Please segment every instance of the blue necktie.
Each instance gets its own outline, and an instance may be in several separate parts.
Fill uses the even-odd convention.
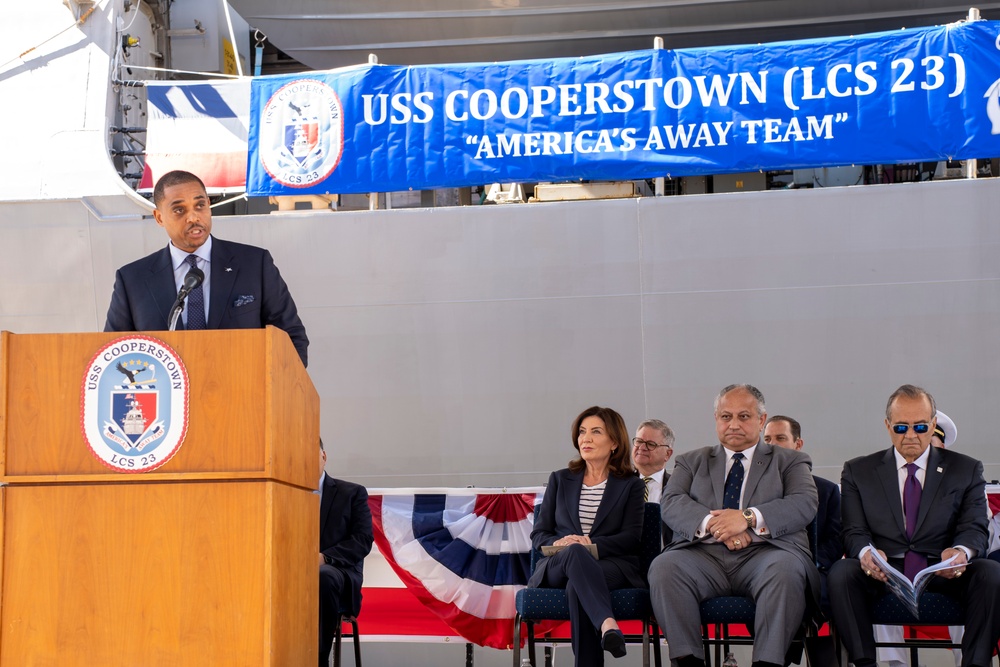
[[[187,306],[188,310],[187,315],[186,330],[202,330],[206,329],[204,294],[201,283],[188,294],[187,301]],[[186,261],[192,269],[197,268],[197,258],[194,254],[190,254],[186,259]]]
[[[723,509],[740,509],[740,498],[744,477],[744,467],[742,463],[744,456],[742,453],[735,453],[732,458],[733,462],[727,477],[724,490]]]

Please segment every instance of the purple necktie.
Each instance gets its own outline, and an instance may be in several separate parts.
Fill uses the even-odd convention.
[[[206,329],[204,292],[200,283],[189,294],[187,298],[187,303],[188,309],[186,327],[187,330],[202,330]],[[197,268],[197,257],[191,253],[186,259],[191,268]]]
[[[908,541],[912,539],[917,521],[922,491],[920,483],[916,477],[918,466],[914,463],[905,464],[907,471],[907,477],[904,483],[903,494],[903,507],[905,519],[906,535]],[[924,555],[908,550],[904,557],[904,575],[912,581],[918,572],[927,566],[927,559]]]

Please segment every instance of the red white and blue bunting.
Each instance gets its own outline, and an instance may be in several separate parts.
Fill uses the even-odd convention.
[[[516,592],[525,586],[529,577],[533,507],[541,498],[541,488],[502,490],[447,489],[440,493],[370,495],[375,541],[380,552],[411,593],[462,637],[481,646],[509,648],[513,637],[514,601]]]

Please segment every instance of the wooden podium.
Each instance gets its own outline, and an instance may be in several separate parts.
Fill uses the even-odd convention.
[[[60,665],[103,666],[309,666],[317,664],[318,558],[319,398],[286,333],[272,327],[266,329],[147,333],[176,351],[189,376],[189,424],[186,437],[174,456],[158,469],[134,474],[115,472],[97,459],[87,446],[81,426],[81,396],[88,363],[107,343],[131,334],[113,333],[19,335],[0,333],[0,514],[0,666]]]

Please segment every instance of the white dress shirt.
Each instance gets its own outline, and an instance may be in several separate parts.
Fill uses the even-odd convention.
[[[646,502],[659,503],[661,497],[663,485],[663,479],[665,471],[662,467],[660,470],[648,476],[640,473],[640,478],[643,479],[647,489],[647,497]],[[645,482],[646,477],[650,478],[650,482]]]

